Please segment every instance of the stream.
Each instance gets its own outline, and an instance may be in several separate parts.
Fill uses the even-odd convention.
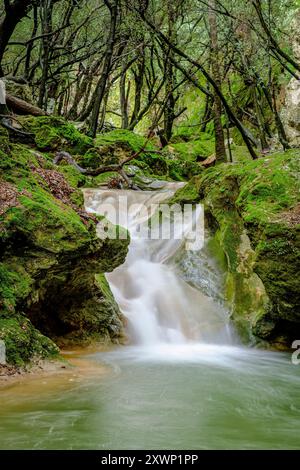
[[[89,211],[101,214],[108,205],[120,212],[119,195],[125,196],[132,210],[125,225],[131,233],[131,242],[126,262],[106,277],[121,311],[127,319],[128,345],[112,347],[85,357],[92,366],[92,373],[73,377],[66,373],[38,379],[9,383],[1,389],[0,416],[0,449],[249,449],[294,449],[300,446],[299,430],[300,414],[300,367],[292,364],[290,354],[248,348],[241,345],[229,322],[228,312],[222,298],[222,275],[206,247],[198,251],[186,251],[186,238],[194,227],[195,219],[183,227],[184,239],[159,239],[151,240],[141,236],[141,227],[146,226],[149,218],[141,208],[147,208],[152,218],[155,214],[155,204],[166,201],[179,186],[171,183],[166,189],[158,192],[144,192],[109,190],[85,190],[86,207]],[[173,220],[172,234],[179,229]]]

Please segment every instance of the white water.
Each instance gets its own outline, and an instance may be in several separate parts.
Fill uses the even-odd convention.
[[[299,367],[292,364],[291,355],[247,348],[235,345],[230,333],[226,313],[220,306],[219,300],[222,296],[221,278],[205,248],[199,252],[186,252],[178,241],[148,241],[139,239],[136,229],[141,215],[136,210],[128,224],[132,239],[126,263],[107,277],[121,309],[128,319],[131,345],[118,347],[91,355],[89,360],[97,366],[90,378],[84,375],[84,380],[65,374],[42,379],[38,375],[33,383],[22,381],[15,386],[10,384],[1,392],[0,415],[0,449],[6,449],[183,449],[299,449],[300,400],[299,395],[300,380]],[[104,204],[109,201],[116,205],[117,198],[126,192],[86,190],[86,206],[92,211],[103,213]],[[130,202],[144,201],[152,202],[166,198],[174,191],[174,187],[164,194],[136,192],[128,192]]]
[[[185,281],[178,271],[174,259],[178,253],[182,253],[185,248],[185,239],[155,240],[146,239],[140,235],[140,224],[147,224],[147,217],[142,209],[136,206],[128,218],[126,225],[131,235],[131,241],[127,258],[125,263],[107,276],[113,293],[121,311],[128,320],[128,332],[130,343],[139,346],[139,353],[151,350],[151,354],[174,355],[181,354],[193,355],[198,343],[211,343],[228,344],[232,341],[225,312],[214,300],[190,285]],[[87,210],[102,214],[109,203],[120,212],[119,200],[120,196],[127,196],[127,207],[132,207],[132,204],[142,204],[147,207],[152,216],[153,210],[153,204],[161,202],[169,198],[178,187],[176,183],[163,192],[143,192],[108,190],[93,190],[85,192]],[[193,228],[191,224],[184,227],[183,231],[186,237]],[[174,231],[181,229],[175,224]]]

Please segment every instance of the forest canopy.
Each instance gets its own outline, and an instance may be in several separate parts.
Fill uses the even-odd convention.
[[[1,0],[0,5],[1,18],[0,29],[0,71],[4,78],[30,86],[33,103],[46,113],[59,115],[73,121],[84,122],[86,131],[93,137],[100,131],[116,128],[140,131],[149,136],[157,134],[164,148],[176,134],[187,140],[207,132],[215,136],[215,155],[219,163],[233,157],[226,152],[226,145],[235,138],[246,146],[253,159],[275,143],[287,150],[290,145],[280,110],[284,102],[284,88],[292,78],[298,79],[300,74],[300,44],[295,43],[295,22],[298,17],[300,3],[296,0],[152,0]]]

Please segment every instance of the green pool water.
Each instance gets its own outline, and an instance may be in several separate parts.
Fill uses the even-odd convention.
[[[300,366],[293,365],[289,354],[266,352],[231,346],[198,345],[193,343],[186,345],[159,345],[155,348],[122,347],[110,352],[93,354],[89,359],[95,366],[91,375],[72,381],[69,375],[31,381],[24,381],[19,384],[8,385],[1,390],[0,419],[0,449],[217,449],[294,449],[300,447],[299,427],[300,421]]]

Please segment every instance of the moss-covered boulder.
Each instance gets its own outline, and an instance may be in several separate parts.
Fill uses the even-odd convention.
[[[175,143],[172,142],[168,147],[169,152],[173,153],[176,157],[182,160],[189,162],[203,161],[204,160],[215,152],[215,143],[214,139],[209,134],[201,133],[198,140],[184,141],[178,141],[178,139],[175,139]]]
[[[120,313],[103,275],[123,263],[127,253],[129,239],[122,236],[115,240],[97,236],[96,229],[97,219],[86,213],[81,205],[83,200],[80,191],[71,185],[65,177],[64,172],[54,167],[48,157],[22,145],[10,145],[10,154],[3,153],[0,163],[0,337],[5,341],[8,362],[20,365],[36,357],[48,357],[59,353],[56,344],[94,339],[102,341],[109,339],[116,340],[122,333]]]
[[[292,150],[287,152],[274,154],[256,161],[223,165],[207,170],[201,175],[195,178],[184,188],[178,191],[173,198],[173,202],[191,202],[202,201],[205,205],[207,219],[215,233],[214,251],[217,258],[225,258],[227,273],[226,289],[232,312],[232,318],[242,335],[247,341],[258,337],[277,345],[290,345],[292,340],[300,335],[300,211],[299,206],[300,150]]]
[[[190,179],[193,176],[201,173],[202,167],[194,161],[179,157],[167,149],[162,150],[158,148],[144,137],[127,130],[115,130],[113,131],[98,135],[94,141],[94,147],[90,149],[83,155],[78,157],[79,164],[85,168],[96,168],[102,165],[118,164],[135,154],[139,154],[137,158],[131,161],[131,164],[139,168],[142,176],[147,177],[169,180],[182,181]]]
[[[64,118],[53,116],[30,117],[23,117],[22,122],[24,128],[35,134],[35,144],[39,150],[44,151],[66,150],[73,154],[80,154],[84,153],[93,146],[93,142],[91,138],[77,130],[75,126],[64,119]]]

